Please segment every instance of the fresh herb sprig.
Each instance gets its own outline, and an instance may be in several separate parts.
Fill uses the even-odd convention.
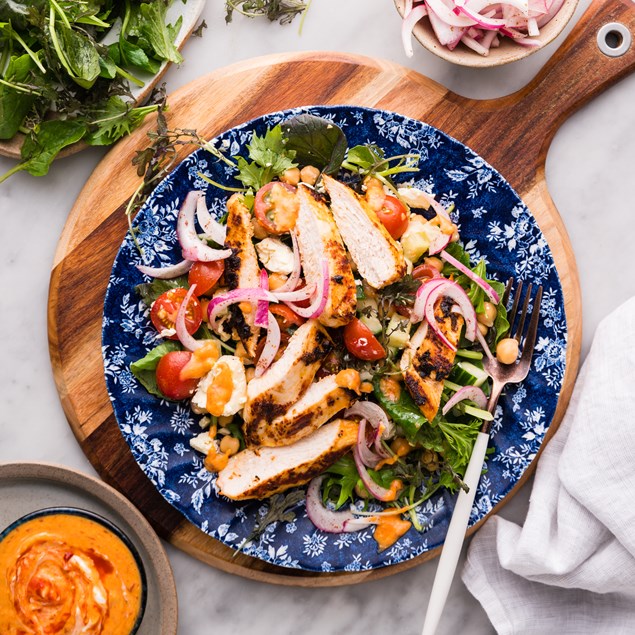
[[[234,557],[243,550],[245,546],[257,538],[272,524],[278,522],[292,522],[297,517],[293,510],[301,501],[305,500],[306,494],[305,490],[301,489],[295,489],[285,494],[276,494],[267,500],[268,508],[264,515],[256,521],[254,527],[248,537],[244,539],[233,555]]]
[[[148,137],[151,141],[150,145],[142,150],[137,151],[132,163],[137,169],[137,173],[143,179],[127,203],[125,211],[130,231],[134,242],[139,252],[144,253],[136,238],[132,222],[136,214],[158,182],[171,171],[179,156],[179,149],[183,147],[192,146],[205,149],[217,159],[232,167],[236,167],[235,163],[225,155],[222,149],[217,148],[214,143],[204,140],[195,129],[169,128],[166,116],[167,104],[164,85],[155,90],[159,101],[157,115],[157,129],[148,132]]]
[[[265,17],[272,22],[276,21],[282,24],[287,24],[292,22],[296,16],[303,15],[308,9],[311,0],[226,0],[226,15],[225,19],[226,23],[232,22],[234,12],[250,18]]]

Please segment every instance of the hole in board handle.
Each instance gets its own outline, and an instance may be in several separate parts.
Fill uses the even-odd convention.
[[[602,26],[598,32],[597,37],[597,43],[599,48],[602,53],[610,57],[618,57],[625,54],[630,48],[632,41],[632,37],[630,31],[621,23],[614,22]]]

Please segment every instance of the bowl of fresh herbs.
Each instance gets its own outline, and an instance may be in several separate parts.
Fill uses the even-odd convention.
[[[183,61],[179,48],[193,31],[204,4],[205,0],[189,0],[185,2],[124,0],[0,0],[0,154],[22,160],[0,178],[0,182],[17,171],[24,170],[35,176],[46,175],[53,159],[61,153],[69,154],[91,145],[99,146],[110,145],[142,123],[145,116],[157,109],[157,104],[145,102],[169,64]]]

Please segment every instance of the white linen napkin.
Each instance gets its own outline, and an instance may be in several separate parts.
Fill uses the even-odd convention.
[[[560,427],[539,459],[527,516],[523,528],[496,516],[487,521],[471,542],[461,579],[483,606],[498,633],[502,635],[518,634],[607,635],[635,634],[635,301],[634,297],[614,311],[598,327],[590,353],[578,378],[569,407]]]

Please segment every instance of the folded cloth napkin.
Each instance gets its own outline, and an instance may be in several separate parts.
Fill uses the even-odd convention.
[[[537,634],[608,635],[635,634],[635,301],[635,297],[613,312],[598,327],[590,353],[578,378],[568,410],[559,428],[539,459],[527,515],[523,528],[496,516],[488,520],[472,541],[462,576],[467,587],[483,606],[498,634]]]

